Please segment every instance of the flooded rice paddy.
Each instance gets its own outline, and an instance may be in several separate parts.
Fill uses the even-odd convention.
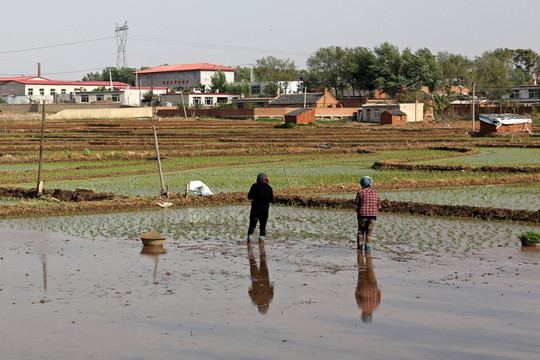
[[[540,320],[540,251],[522,251],[516,236],[525,231],[540,231],[539,227],[512,223],[463,221],[381,214],[374,233],[375,245],[370,255],[353,250],[356,219],[351,211],[305,209],[274,206],[271,210],[266,245],[247,247],[244,243],[249,209],[246,205],[114,214],[9,220],[0,221],[3,236],[0,245],[0,292],[2,319],[0,355],[7,359],[166,359],[177,358],[200,359],[327,359],[452,359],[536,359],[540,349],[538,324]],[[152,229],[168,237],[163,249],[143,248],[137,236]]]
[[[393,201],[416,202],[422,203],[446,205],[447,204],[469,206],[473,206],[535,211],[539,210],[540,202],[540,184],[535,183],[533,184],[499,185],[436,189],[419,189],[409,190],[379,191],[381,198]],[[348,193],[339,195],[332,194],[327,196],[354,199],[357,193]]]

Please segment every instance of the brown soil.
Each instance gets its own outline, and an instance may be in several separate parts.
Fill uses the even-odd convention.
[[[44,202],[51,203],[52,206],[38,206],[28,207],[24,203],[4,206],[0,211],[0,218],[7,218],[25,216],[37,216],[124,211],[157,208],[164,199],[160,198],[152,199],[137,197],[128,197],[107,193],[97,193],[90,189],[79,189],[75,191],[56,189],[44,192],[41,198]],[[383,200],[381,212],[456,218],[470,218],[488,220],[525,222],[530,223],[540,223],[540,211],[519,210],[453,205],[441,205]],[[177,207],[247,204],[248,200],[245,193],[222,193],[207,197],[197,196],[186,196],[172,192],[166,200]],[[352,209],[354,200],[311,196],[290,195],[277,193],[275,197],[275,202],[282,205],[327,208]],[[35,190],[16,188],[0,188],[0,197],[8,197],[35,198]]]
[[[225,155],[300,154],[325,154],[329,157],[347,153],[367,153],[391,149],[442,149],[466,154],[476,152],[475,146],[540,147],[540,138],[526,134],[504,137],[478,138],[471,135],[469,122],[424,123],[393,126],[354,123],[330,124],[283,129],[272,123],[241,120],[159,118],[146,120],[135,119],[70,121],[46,121],[46,161],[85,161],[106,160],[108,155],[113,159],[136,160],[155,159],[155,148],[152,125],[158,130],[160,151],[162,158],[198,155],[220,156]],[[133,210],[156,207],[156,203],[164,200],[120,196],[108,193],[97,193],[90,189],[73,190],[49,189],[44,191],[41,204],[22,202],[2,206],[0,217],[37,216]],[[540,181],[540,169],[536,167],[483,167],[412,165],[403,160],[376,163],[374,168],[407,170],[500,172],[507,174],[496,178],[408,180],[377,186],[382,190],[467,186],[499,184],[531,183]],[[3,121],[4,133],[0,138],[0,160],[4,163],[28,162],[36,159],[39,148],[41,121],[33,120]],[[423,204],[385,202],[383,211],[389,212],[534,222],[539,222],[538,213],[496,209],[483,209],[462,206],[448,207]],[[347,200],[320,198],[308,196],[324,193],[355,192],[359,184],[343,184],[310,188],[296,188],[278,192],[277,199],[278,203],[308,206],[349,208],[352,204]],[[205,197],[191,196],[185,197],[181,194],[169,194],[169,201],[175,206],[219,205],[248,203],[244,193],[228,193]],[[20,198],[29,199],[35,197],[35,189],[0,188],[0,198]],[[61,180],[54,177],[54,171],[48,170],[48,179]],[[533,125],[533,133],[540,133],[540,125]],[[28,171],[29,176],[34,176],[34,171]],[[25,169],[17,172],[24,176]]]

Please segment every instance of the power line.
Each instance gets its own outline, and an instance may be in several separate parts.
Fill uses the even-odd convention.
[[[157,42],[182,46],[201,48],[220,49],[241,51],[248,52],[268,53],[272,53],[286,55],[310,55],[309,53],[293,51],[280,50],[249,47],[243,47],[209,43],[197,42],[186,41],[173,39],[168,39],[152,37],[141,35],[131,34],[130,36],[136,40],[150,42],[155,43]]]
[[[111,39],[116,37],[115,36],[111,36],[109,37],[98,38],[96,39],[84,40],[73,42],[63,43],[59,44],[49,45],[37,47],[22,49],[6,51],[1,51],[0,54],[5,54],[23,52],[43,49],[56,47],[67,46],[77,44],[92,42]]]

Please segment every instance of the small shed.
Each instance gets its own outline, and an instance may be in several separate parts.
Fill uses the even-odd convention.
[[[479,114],[480,124],[480,132],[489,133],[503,133],[526,132],[531,133],[532,121],[530,118],[521,115],[513,114]]]
[[[285,114],[284,116],[285,120],[285,123],[304,124],[315,123],[315,110],[311,108],[301,108]]]
[[[380,116],[380,124],[403,124],[407,123],[407,114],[404,112],[400,110],[396,109],[391,109],[383,112]]]

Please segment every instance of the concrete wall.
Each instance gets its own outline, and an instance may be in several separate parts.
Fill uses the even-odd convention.
[[[65,109],[91,109],[114,108],[120,108],[122,104],[118,103],[90,104],[83,104],[65,103],[60,104],[48,104],[44,107],[47,113],[53,112],[57,112],[61,111]],[[42,104],[0,104],[0,112],[24,113],[29,112],[42,112]]]
[[[143,107],[139,108],[123,108],[111,109],[113,108],[105,109],[73,109],[63,110],[55,114],[47,116],[48,119],[62,120],[79,119],[108,119],[131,118],[149,118],[153,116],[153,108],[149,107]]]
[[[275,118],[284,119],[284,115],[300,108],[296,107],[293,108],[264,108],[242,109],[191,109],[187,110],[187,115],[190,117],[195,117],[200,116],[247,119],[268,118]],[[329,120],[347,118],[352,118],[356,116],[357,108],[315,108],[315,118],[323,120]],[[183,109],[175,108],[159,108],[157,115],[164,117],[184,117]]]

